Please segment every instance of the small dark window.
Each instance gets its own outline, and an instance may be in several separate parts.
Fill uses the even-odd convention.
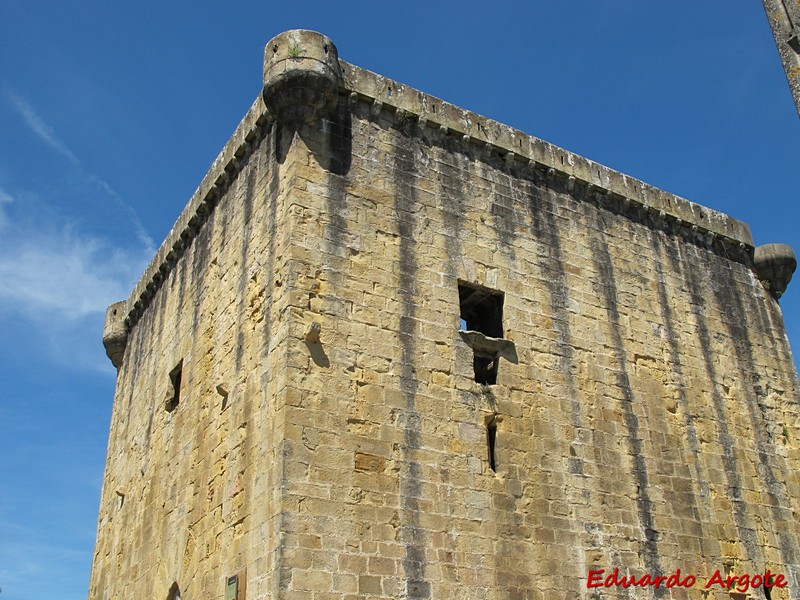
[[[227,408],[228,404],[228,398],[229,394],[226,388],[222,385],[218,385],[216,388],[217,393],[221,396],[221,411],[223,411]]]
[[[459,282],[458,286],[460,306],[460,330],[465,331],[476,331],[488,338],[503,338],[503,332],[502,317],[504,296],[502,292],[479,286]],[[496,385],[499,354],[491,349],[491,345],[481,349],[473,346],[474,355],[473,360],[475,382],[485,385]]]
[[[485,385],[492,385],[496,384],[497,378],[497,373],[498,357],[497,353],[486,352],[482,352],[475,350],[473,360],[474,374],[476,382]]]
[[[487,425],[487,436],[488,454],[489,466],[493,472],[497,472],[496,453],[497,420],[496,418],[492,418]]]
[[[181,595],[179,587],[177,583],[173,583],[168,593],[167,600],[181,600]]]
[[[180,395],[182,372],[182,359],[175,368],[169,373],[170,385],[170,391],[167,399],[165,405],[166,410],[170,412],[177,408],[180,400]]]
[[[466,330],[478,331],[489,337],[502,338],[503,334],[502,316],[504,297],[503,292],[459,282],[458,286],[460,306],[460,315]]]

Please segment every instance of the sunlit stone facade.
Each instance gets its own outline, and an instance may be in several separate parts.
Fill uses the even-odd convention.
[[[430,598],[434,599],[699,598],[708,577],[774,572],[789,582],[772,597],[800,598],[800,473],[798,381],[777,301],[778,272],[791,275],[793,257],[787,248],[776,249],[769,276],[758,275],[748,226],[517,131],[339,60],[331,40],[310,31],[282,33],[266,46],[264,89],[198,189],[130,297],[108,309],[105,343],[119,369],[89,600],[168,599]],[[589,587],[599,572],[665,579],[659,587]],[[692,588],[664,586],[676,570],[698,579]],[[730,598],[717,584],[709,597]]]

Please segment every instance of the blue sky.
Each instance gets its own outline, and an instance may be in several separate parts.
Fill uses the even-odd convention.
[[[100,344],[106,305],[125,297],[221,148],[260,90],[262,48],[273,35],[290,28],[312,28],[331,36],[344,59],[510,125],[674,193],[743,220],[751,226],[756,243],[786,242],[800,252],[797,193],[800,168],[800,125],[760,0],[663,3],[622,0],[592,2],[324,3],[316,1],[269,3],[255,1],[130,3],[0,0],[0,453],[0,600],[25,600],[46,597],[74,600],[86,597],[114,385],[114,371]],[[800,348],[800,281],[793,283],[781,302],[793,347]]]

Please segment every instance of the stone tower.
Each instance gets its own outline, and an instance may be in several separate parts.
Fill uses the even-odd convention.
[[[797,377],[777,300],[795,269],[794,255],[787,246],[754,247],[746,224],[674,196],[528,135],[339,60],[332,40],[311,31],[289,31],[271,40],[265,49],[264,88],[209,171],[129,298],[108,308],[104,342],[118,374],[89,599],[412,599],[691,598],[731,598],[728,588],[704,586],[717,570],[721,577],[776,573],[787,586],[773,589],[773,597],[800,599],[800,412]],[[641,587],[593,587],[615,571],[620,578],[634,576]],[[690,586],[664,588],[677,570],[698,580]]]
[[[800,114],[800,0],[762,0],[777,47],[798,112]]]

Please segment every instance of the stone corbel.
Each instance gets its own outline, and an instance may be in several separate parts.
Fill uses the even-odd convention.
[[[514,364],[518,364],[518,358],[514,342],[507,339],[490,337],[480,332],[471,330],[467,331],[461,330],[459,334],[469,347],[478,352],[488,354],[494,354],[505,359]]]

